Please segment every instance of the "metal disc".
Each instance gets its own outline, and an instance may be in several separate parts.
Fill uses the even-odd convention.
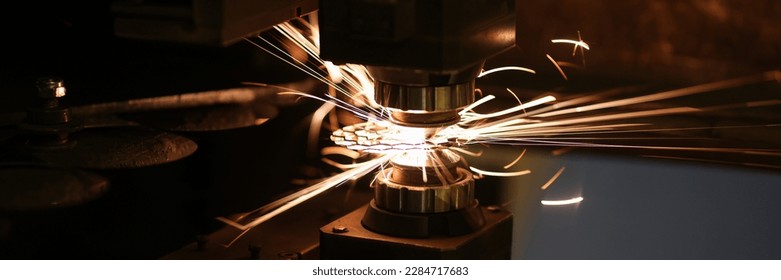
[[[116,127],[92,129],[74,133],[69,138],[75,143],[66,148],[50,149],[43,150],[34,148],[33,154],[44,161],[60,165],[96,169],[115,169],[143,167],[172,162],[191,155],[197,148],[197,144],[188,138],[170,133],[134,127]]]
[[[79,205],[93,200],[103,195],[108,188],[109,184],[105,178],[89,172],[66,168],[28,164],[2,164],[0,168],[0,211],[21,211],[42,210]]]
[[[278,114],[278,108],[270,104],[259,103],[255,104],[233,104],[217,105],[204,107],[157,111],[140,112],[122,115],[125,118],[146,125],[169,131],[195,132],[208,131],[215,131],[247,127],[261,125]]]

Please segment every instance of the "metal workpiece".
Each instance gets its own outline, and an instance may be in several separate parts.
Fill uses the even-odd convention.
[[[455,152],[445,149],[435,149],[424,151],[410,151],[390,161],[390,167],[381,171],[373,182],[374,198],[367,207],[361,223],[364,228],[379,234],[397,237],[424,238],[435,236],[456,236],[470,234],[481,230],[486,223],[478,202],[475,198],[474,179],[466,167],[466,162]]]
[[[70,145],[56,149],[43,149],[39,147],[33,151],[33,155],[42,160],[59,165],[95,169],[119,169],[143,167],[173,162],[189,156],[195,152],[198,146],[193,140],[176,134],[139,127],[113,127],[105,128],[84,130],[73,134],[66,139]]]
[[[461,180],[456,173],[457,168],[467,168],[467,164],[458,153],[445,149],[430,149],[432,150],[414,151],[407,152],[392,159],[390,162],[393,172],[389,174],[389,180],[400,184],[420,186],[433,186],[454,183]]]
[[[439,149],[431,151],[408,153],[391,161],[391,167],[380,172],[373,184],[375,192],[375,202],[377,206],[385,210],[401,213],[439,213],[466,208],[474,201],[474,181],[471,174],[465,167],[466,163],[455,153],[449,150]]]
[[[375,201],[381,208],[395,212],[408,213],[440,213],[465,208],[474,200],[474,182],[471,178],[471,173],[458,167],[457,172],[460,180],[453,183],[444,184],[437,186],[416,186],[399,184],[387,179],[382,176],[378,177],[374,186],[375,190]],[[386,175],[393,172],[391,169],[385,171]]]

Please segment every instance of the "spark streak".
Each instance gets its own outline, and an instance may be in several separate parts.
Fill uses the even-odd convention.
[[[295,206],[325,191],[340,185],[351,178],[363,176],[389,160],[390,155],[386,155],[360,164],[353,168],[333,176],[321,182],[289,195],[258,209],[255,211],[242,215],[243,218],[255,213],[272,209],[270,212],[262,214],[245,225],[224,217],[219,217],[216,219],[243,231],[243,233],[224,246],[228,247],[245,233],[258,225]]]
[[[558,206],[575,204],[579,203],[583,201],[583,197],[577,197],[573,198],[564,200],[543,200],[541,201],[542,205],[551,206]]]
[[[472,104],[471,104],[460,111],[459,115],[463,115],[468,112],[472,110],[478,106],[496,98],[492,95],[488,95],[478,100]]]
[[[521,105],[515,106],[511,108],[497,112],[488,114],[475,114],[472,116],[465,114],[466,116],[461,117],[472,117],[471,120],[473,121],[475,120],[492,118],[504,115],[506,115],[521,111],[526,109],[538,106],[542,104],[548,103],[556,100],[556,98],[550,95],[543,97],[529,102]]]
[[[520,71],[529,73],[533,74],[537,74],[535,70],[523,67],[515,66],[503,66],[505,67],[492,68],[494,69],[487,70],[483,70],[478,76],[478,78],[480,78],[493,73],[504,71]]]
[[[546,182],[542,187],[541,185],[541,190],[545,190],[562,174],[565,169],[565,167],[561,167],[549,180],[550,181]]]
[[[523,149],[523,150],[516,159],[511,162],[503,167],[504,169],[508,169],[517,163],[525,154],[527,150],[525,149]]]
[[[474,167],[470,167],[471,170],[476,173],[489,176],[504,177],[510,177],[526,175],[531,173],[531,171],[530,170],[526,170],[511,172],[498,172],[482,170]]]
[[[587,50],[590,50],[590,48],[588,44],[582,41],[579,41],[567,39],[554,39],[550,41],[553,43],[566,43],[573,44],[577,47],[578,46]]]
[[[574,113],[583,112],[635,104],[681,97],[690,95],[706,93],[714,91],[737,87],[762,82],[775,80],[775,71],[769,71],[761,74],[743,77],[721,81],[698,85],[683,88],[647,95],[606,102],[574,108],[557,111],[539,115],[539,117],[548,117]]]
[[[563,70],[557,62],[557,61],[552,58],[549,54],[546,54],[546,56],[553,64],[565,80],[568,80],[568,78],[564,71]]]
[[[698,112],[700,109],[689,107],[677,107],[675,108],[669,108],[632,112],[612,114],[599,116],[587,117],[572,119],[531,124],[520,125],[508,127],[496,128],[488,127],[479,129],[480,131],[479,135],[494,135],[509,134],[526,129],[541,127],[563,126],[568,125],[596,122],[634,118],[676,114]]]

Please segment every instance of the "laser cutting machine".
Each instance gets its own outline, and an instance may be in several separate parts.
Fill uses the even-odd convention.
[[[461,111],[489,91],[515,90],[523,101],[549,91],[567,101],[591,97],[630,98],[632,93],[660,91],[770,71],[781,65],[781,35],[776,28],[781,7],[771,1],[728,3],[717,1],[567,1],[329,0],[254,1],[244,0],[118,0],[102,4],[44,2],[24,8],[22,25],[3,24],[19,41],[7,55],[0,106],[0,199],[0,258],[238,259],[478,259],[549,258],[777,258],[779,243],[771,238],[781,232],[773,214],[780,207],[769,199],[779,192],[778,156],[769,151],[778,148],[778,108],[767,95],[780,89],[772,80],[718,91],[718,98],[705,97],[620,107],[621,112],[741,103],[739,97],[756,96],[760,106],[651,120],[662,127],[679,128],[670,134],[694,141],[713,138],[728,144],[737,143],[762,153],[724,153],[626,148],[645,140],[646,134],[612,138],[613,150],[603,145],[581,153],[578,147],[530,148],[513,167],[532,170],[529,176],[475,180],[469,165],[501,167],[523,150],[517,147],[493,147],[478,158],[440,148],[428,150],[425,157],[397,157],[384,169],[317,196],[245,232],[215,219],[240,220],[290,194],[337,172],[306,150],[333,144],[323,136],[307,143],[311,115],[321,103],[275,94],[282,90],[325,92],[320,82],[253,45],[249,39],[269,34],[277,24],[306,17],[317,17],[321,58],[337,64],[363,64],[374,79],[374,101],[388,111],[393,124],[430,135],[459,122]],[[478,78],[485,68],[520,64],[537,70],[533,76],[502,73]],[[561,36],[590,43],[588,52],[550,43]],[[539,203],[580,196],[582,203],[562,207]],[[514,97],[497,95],[498,104],[515,104]],[[662,138],[646,146],[674,146]],[[692,157],[707,163],[686,164]],[[453,176],[427,176],[439,171]],[[67,88],[65,97],[52,93]],[[711,238],[686,238],[706,234]]]

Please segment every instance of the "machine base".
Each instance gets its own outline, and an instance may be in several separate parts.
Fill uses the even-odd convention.
[[[510,259],[511,255],[512,223],[512,214],[506,210],[493,206],[485,207],[479,206],[485,218],[485,225],[474,232],[457,236],[434,236],[427,238],[407,238],[383,235],[369,230],[362,225],[361,221],[369,205],[366,205],[326,225],[320,229],[320,259]]]

